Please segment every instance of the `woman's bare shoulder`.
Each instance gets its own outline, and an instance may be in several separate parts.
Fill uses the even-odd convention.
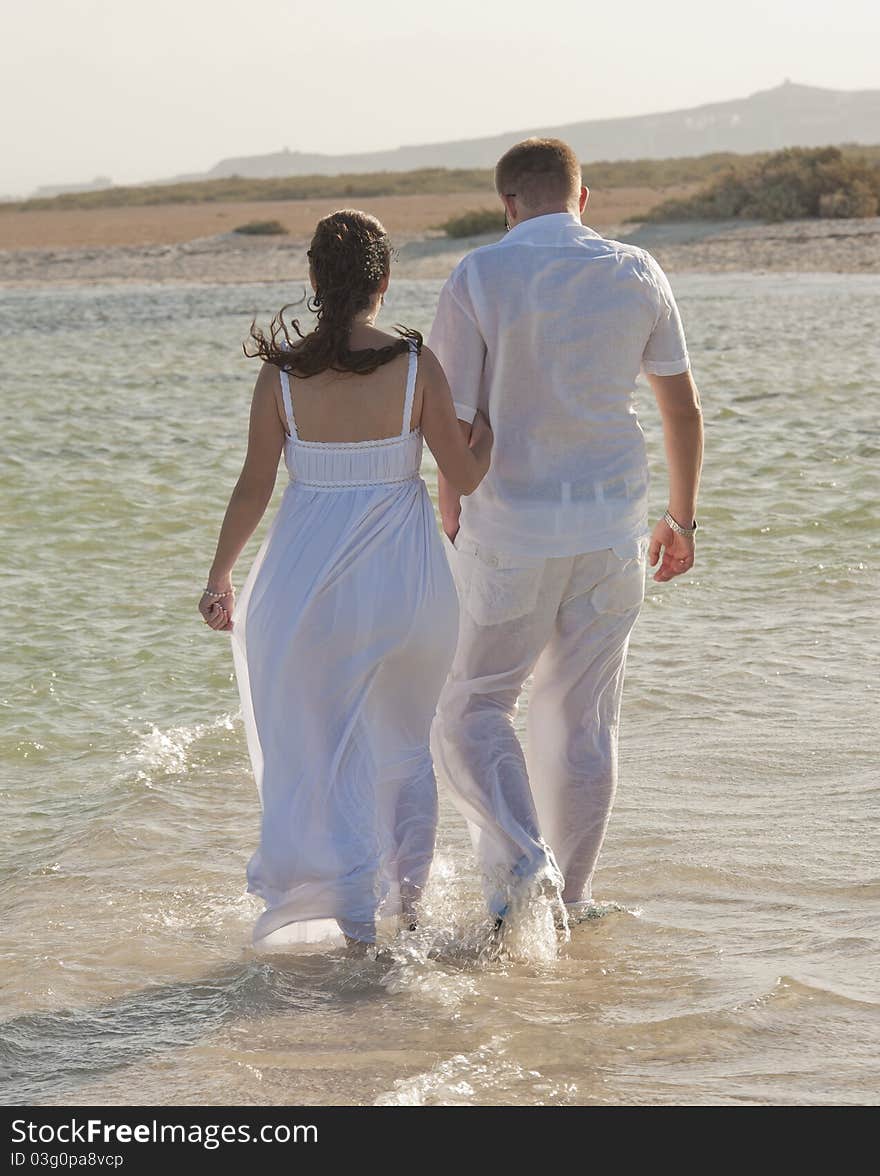
[[[272,404],[286,429],[286,415],[283,405],[283,398],[279,366],[265,361],[261,366],[256,379],[253,392],[253,402],[255,409]]]
[[[257,375],[255,386],[255,392],[259,395],[266,395],[270,394],[274,395],[276,390],[280,388],[280,368],[275,364],[267,362],[263,362]]]
[[[419,368],[423,380],[433,385],[446,383],[445,373],[437,356],[427,345],[422,345],[419,360]]]

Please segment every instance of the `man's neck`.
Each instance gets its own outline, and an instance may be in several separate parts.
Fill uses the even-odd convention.
[[[552,206],[535,211],[531,211],[527,214],[517,218],[515,225],[519,225],[544,216],[562,214],[567,214],[578,217],[578,210],[567,206]]]

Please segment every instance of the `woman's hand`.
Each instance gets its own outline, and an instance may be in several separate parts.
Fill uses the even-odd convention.
[[[203,594],[198,605],[198,609],[206,624],[215,631],[229,631],[233,630],[234,591],[230,591],[228,595],[219,600]]]

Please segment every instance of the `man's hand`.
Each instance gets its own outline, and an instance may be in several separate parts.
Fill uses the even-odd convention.
[[[683,536],[674,531],[662,518],[654,527],[649,545],[648,562],[651,567],[657,564],[663,549],[662,562],[653,577],[655,582],[665,582],[689,570],[693,566],[695,557],[695,544],[693,536]]]
[[[460,503],[458,514],[454,514],[447,512],[441,516],[441,522],[443,530],[452,543],[454,541],[460,528],[459,522],[460,514]]]
[[[703,428],[699,394],[690,371],[669,376],[648,375],[661,414],[669,475],[668,508],[674,518],[685,527],[695,515],[702,460]],[[652,579],[658,582],[666,581],[691,569],[694,561],[694,536],[681,536],[661,520],[653,530],[649,550],[649,562],[652,567],[658,562],[663,547],[663,561]]]
[[[484,451],[491,451],[494,441],[494,435],[489,420],[482,412],[478,410],[471,425],[468,441],[469,447],[473,450]],[[463,426],[464,422],[459,423]]]

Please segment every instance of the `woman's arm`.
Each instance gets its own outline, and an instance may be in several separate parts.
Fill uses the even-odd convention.
[[[451,486],[442,473],[438,471],[438,504],[443,530],[453,543],[460,527],[461,501],[461,495]],[[465,442],[469,443],[472,431],[472,424],[465,422],[459,418],[458,424]]]
[[[273,493],[285,433],[278,407],[279,371],[274,365],[263,364],[255,385],[250,415],[248,446],[243,468],[230,498],[220,531],[215,556],[208,575],[207,587],[215,593],[231,592],[231,577],[235,562],[263,516]],[[212,629],[231,630],[234,599],[231,594],[220,599],[203,596],[198,609]]]
[[[439,361],[428,347],[421,349],[420,368],[423,384],[421,427],[424,437],[436,460],[440,474],[455,494],[468,495],[476,489],[489,469],[493,435],[486,418],[478,413],[468,438],[457,417],[449,385]]]

